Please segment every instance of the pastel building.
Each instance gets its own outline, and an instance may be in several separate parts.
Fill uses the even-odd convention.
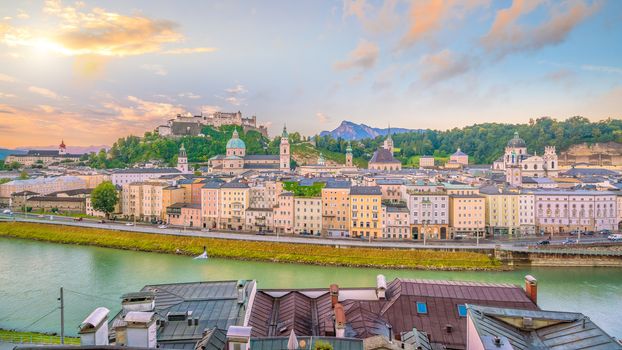
[[[383,238],[388,239],[411,239],[410,230],[409,209],[404,205],[382,205],[383,231]]]
[[[378,186],[352,186],[350,192],[350,233],[352,237],[381,238],[383,233],[382,222],[381,216],[382,212],[381,204],[382,192]]]
[[[433,156],[429,156],[425,155],[419,158],[419,166],[422,168],[430,168],[435,166],[435,159]]]
[[[274,230],[274,210],[271,208],[262,208],[248,207],[245,213],[245,231],[257,232],[270,231]]]
[[[574,230],[585,231],[601,230],[605,229],[612,230],[617,228],[617,200],[616,193],[605,191],[571,190],[534,190],[535,204],[535,218],[536,224],[544,233],[553,234],[563,234]]]
[[[175,226],[190,227],[190,228],[203,226],[201,219],[201,205],[193,203],[176,203],[171,205],[166,208],[166,212],[168,216],[168,223]]]
[[[220,208],[220,188],[224,182],[220,181],[209,181],[202,186],[201,191],[201,209],[202,221],[205,228],[214,229],[218,228]]]
[[[245,222],[245,212],[249,205],[249,186],[245,183],[236,180],[223,184],[220,188],[220,194],[219,201],[220,205],[219,218],[219,228],[229,230],[243,230]]]
[[[410,221],[411,239],[423,239],[425,234],[426,239],[447,239],[451,238],[449,232],[449,196],[442,186],[420,186],[406,185],[403,190],[403,197],[410,212],[409,217]]]
[[[288,192],[287,191],[278,195],[278,203],[274,210],[274,221],[275,231],[278,233],[289,234],[293,233],[294,221],[294,196],[292,192]]]
[[[469,163],[468,156],[466,153],[462,152],[460,148],[458,148],[457,151],[450,156],[449,162],[459,164],[463,166],[467,166]]]
[[[531,235],[537,233],[536,229],[535,214],[535,197],[533,193],[529,191],[522,191],[519,195],[519,222],[520,230],[521,234]]]
[[[487,186],[480,189],[480,193],[485,199],[485,221],[488,234],[493,235],[514,235],[520,232],[520,193],[516,190],[512,191],[504,187],[496,186]]]
[[[322,230],[325,235],[332,237],[344,237],[349,236],[350,218],[350,200],[349,196],[351,183],[348,181],[328,181],[322,191]]]
[[[485,198],[479,194],[479,189],[466,185],[444,184],[449,196],[450,212],[450,225],[454,238],[456,235],[474,237],[484,237],[485,231]]]
[[[320,234],[322,229],[322,202],[321,197],[294,197],[294,233],[299,234],[311,234],[313,235]]]
[[[18,180],[13,180],[0,185],[0,197],[10,198],[13,193],[23,192],[26,191],[33,192],[40,195],[46,195],[55,192],[86,188],[86,182],[81,178],[74,176],[59,176],[57,177],[41,177],[32,179]]]

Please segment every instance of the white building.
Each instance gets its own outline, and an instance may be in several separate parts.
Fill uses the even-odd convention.
[[[536,154],[532,155],[527,152],[527,146],[524,140],[519,137],[518,132],[515,132],[513,138],[507,144],[504,155],[493,163],[493,170],[502,170],[506,172],[506,177],[508,182],[514,185],[521,185],[520,180],[517,180],[517,176],[536,177],[554,177],[558,176],[559,170],[558,157],[554,146],[546,146],[542,157]]]
[[[167,175],[181,175],[180,169],[172,168],[128,168],[118,170],[112,173],[111,178],[112,183],[117,186],[121,186],[132,183],[137,182],[143,182],[151,179],[155,179]]]
[[[607,229],[612,230],[617,227],[617,203],[616,194],[612,192],[602,191],[574,190],[567,191],[559,190],[535,190],[534,194],[535,200],[535,221],[540,230],[550,234],[566,233],[574,230],[587,231]]]

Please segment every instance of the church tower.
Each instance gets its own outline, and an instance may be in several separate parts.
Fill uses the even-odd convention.
[[[392,139],[391,132],[391,128],[389,123],[388,131],[388,135],[384,142],[383,147],[391,152],[392,155],[394,151],[394,143]]]
[[[280,170],[286,172],[290,172],[290,163],[291,159],[290,150],[290,145],[288,139],[288,134],[285,126],[284,126],[280,142]]]
[[[544,168],[546,172],[546,177],[557,177],[559,172],[558,163],[558,157],[556,153],[556,149],[555,146],[545,146],[545,151],[543,156],[544,162]]]
[[[506,182],[510,184],[510,186],[517,187],[522,186],[522,176],[521,167],[518,161],[517,157],[516,152],[512,152],[510,156],[511,162],[506,165],[505,174],[506,172]]]
[[[59,155],[65,155],[66,153],[66,145],[64,144],[64,140],[62,140],[60,145],[59,146]]]
[[[188,169],[187,156],[185,148],[183,142],[180,148],[177,162],[177,166],[176,168],[182,173],[188,173]]]
[[[346,149],[346,159],[345,163],[346,167],[352,167],[353,165],[353,157],[352,150],[350,142],[348,142],[348,145]]]

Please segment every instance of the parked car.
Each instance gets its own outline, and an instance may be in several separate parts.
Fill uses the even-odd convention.
[[[200,231],[206,232],[210,232],[210,229],[208,228],[204,228]]]
[[[158,226],[158,228],[162,229],[166,229],[169,227],[163,224],[162,224]]]
[[[573,230],[568,233],[571,235],[575,235],[579,234],[580,231],[578,230]]]
[[[586,231],[582,233],[589,236],[593,236],[595,233],[594,231]]]
[[[44,218],[45,216],[41,214],[41,215],[36,216],[39,218]]]
[[[257,232],[256,235],[264,235],[267,233],[265,231],[261,230]]]
[[[3,209],[3,214],[6,214],[11,215],[12,213],[10,209],[5,209],[4,211]]]
[[[128,222],[124,225],[129,226],[134,226],[134,223],[130,222]]]
[[[98,222],[102,224],[106,223],[106,221],[102,219],[103,220],[101,220]]]
[[[607,238],[612,241],[622,241],[622,234],[612,234],[607,237]]]
[[[78,218],[74,218],[73,221],[83,221],[83,218],[81,217],[76,217]]]
[[[612,233],[611,231],[607,229],[602,229],[604,230],[600,230],[599,233],[599,234],[604,235],[611,235]]]
[[[454,235],[454,240],[461,240],[467,237],[464,235]]]
[[[542,240],[537,242],[537,245],[548,245],[550,244],[550,240],[546,239],[548,240]]]
[[[564,245],[574,244],[578,242],[577,241],[573,239],[568,238],[568,239],[565,240],[561,243]]]

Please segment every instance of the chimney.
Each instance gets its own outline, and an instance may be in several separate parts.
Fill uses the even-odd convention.
[[[337,284],[331,284],[329,289],[331,298],[331,303],[333,309],[338,302],[339,294],[339,288]]]
[[[345,312],[343,307],[340,303],[336,303],[334,306],[335,320],[335,336],[338,338],[344,338],[345,336],[346,321]]]
[[[126,313],[132,311],[138,311],[149,312],[154,311],[155,305],[155,294],[152,290],[147,292],[127,293],[122,296],[122,310]]]
[[[530,275],[526,275],[525,278],[525,291],[527,296],[533,303],[537,305],[537,279]]]
[[[129,347],[154,348],[158,347],[157,346],[156,331],[155,312],[130,311],[125,315],[124,320],[126,323],[126,345]]]
[[[250,350],[250,340],[252,327],[240,326],[230,326],[227,331],[226,339],[227,341],[227,350]]]
[[[237,287],[237,301],[239,304],[243,304],[246,300],[245,285],[245,281],[243,280],[238,280]]]
[[[380,274],[378,275],[377,276],[377,281],[376,292],[378,300],[382,300],[386,299],[386,287],[387,287],[385,275]]]
[[[79,329],[80,341],[80,346],[87,346],[108,345],[108,318],[109,310],[104,307],[99,307],[92,312],[80,325]]]

